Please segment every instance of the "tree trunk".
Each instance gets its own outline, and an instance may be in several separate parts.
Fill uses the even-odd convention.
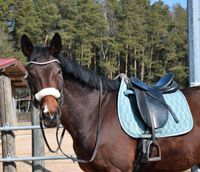
[[[48,40],[49,36],[48,33],[45,37],[44,46],[47,46],[48,44]]]
[[[151,75],[152,71],[152,67],[153,53],[154,49],[153,44],[153,35],[151,38],[151,44],[150,57],[149,70],[149,77]]]
[[[144,76],[145,70],[144,67],[145,69],[144,59],[145,61],[144,57],[145,59],[144,52],[144,47],[142,50],[142,55],[141,68],[140,76],[142,81],[144,81]]]
[[[81,44],[81,55],[80,64],[84,65],[83,64],[83,60],[84,50],[84,46],[85,45]]]
[[[137,51],[138,50],[134,49],[134,54],[133,52],[134,56],[134,76],[137,77],[137,62],[136,55]]]
[[[117,62],[117,65],[118,73],[120,73],[120,63],[121,65],[120,58],[120,53],[117,53],[116,56],[117,60],[116,58]]]
[[[68,50],[67,54],[68,58],[70,58],[71,60],[72,56],[72,40],[70,38],[68,46]]]
[[[153,52],[153,48],[152,46],[150,53],[150,58],[149,71],[149,77],[151,75],[152,71],[152,66]]]
[[[128,45],[126,45],[126,49],[125,60],[125,75],[128,75]]]

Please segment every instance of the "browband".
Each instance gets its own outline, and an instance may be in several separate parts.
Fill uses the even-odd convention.
[[[56,62],[60,63],[60,61],[56,59],[52,60],[46,62],[42,62],[30,61],[29,60],[28,65],[31,64],[44,65],[54,62]]]

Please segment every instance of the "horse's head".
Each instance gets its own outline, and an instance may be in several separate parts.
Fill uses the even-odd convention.
[[[63,82],[61,67],[57,58],[61,50],[62,45],[61,44],[61,40],[60,35],[56,33],[53,38],[51,42],[50,47],[44,47],[34,46],[30,40],[26,35],[22,35],[21,42],[22,51],[28,60],[27,70],[28,72],[28,84],[30,88],[33,99],[34,105],[41,109],[41,116],[45,126],[48,127],[56,127],[59,117],[59,103],[62,96]]]

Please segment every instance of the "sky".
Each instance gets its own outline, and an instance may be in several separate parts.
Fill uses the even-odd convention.
[[[170,7],[174,7],[172,6],[178,3],[183,7],[186,8],[187,6],[187,0],[161,0]],[[151,0],[152,3],[157,1],[159,0]]]

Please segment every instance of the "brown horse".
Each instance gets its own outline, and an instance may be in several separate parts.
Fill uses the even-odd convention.
[[[73,140],[73,147],[76,154],[77,158],[90,161],[86,162],[79,162],[79,165],[82,170],[88,172],[131,172],[135,170],[137,155],[137,140],[128,136],[122,129],[119,123],[117,113],[117,96],[120,83],[120,80],[110,80],[104,77],[96,75],[94,72],[90,71],[79,65],[63,57],[58,57],[62,47],[60,35],[56,33],[51,42],[50,47],[44,47],[34,46],[30,40],[26,35],[22,35],[21,44],[23,53],[28,59],[29,63],[27,68],[28,72],[28,81],[34,100],[34,104],[40,108],[44,125],[48,127],[54,127],[57,125],[59,110],[61,107],[61,116],[59,116],[61,123],[70,134]],[[194,165],[200,165],[200,100],[200,86],[183,90],[189,104],[194,120],[194,126],[191,132],[182,136],[159,139],[158,141],[162,151],[162,161],[140,164],[138,171],[151,171],[155,172],[160,171],[178,172],[190,168]]]

